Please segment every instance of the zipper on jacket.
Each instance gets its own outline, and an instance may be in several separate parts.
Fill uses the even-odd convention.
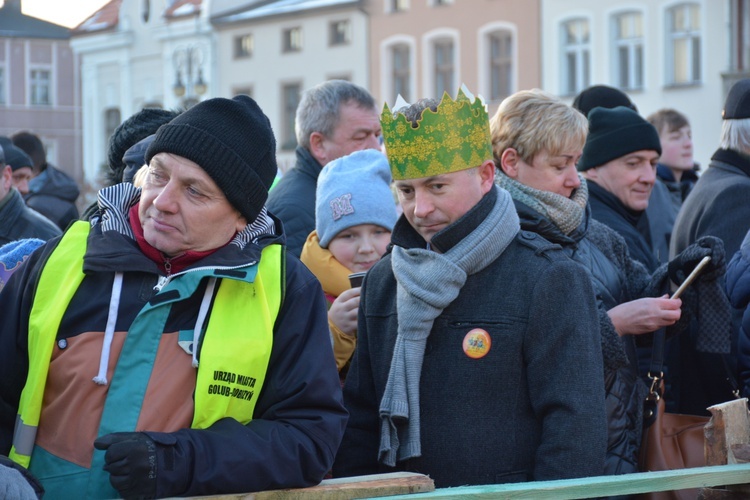
[[[164,263],[164,267],[166,272],[166,276],[160,276],[157,283],[154,287],[154,289],[157,293],[160,292],[163,287],[170,281],[171,275],[171,259],[165,259]]]
[[[192,272],[210,270],[230,270],[239,269],[255,265],[259,261],[258,260],[236,266],[203,266],[182,271],[173,275],[171,273],[171,262],[165,261],[164,265],[167,272],[167,276],[161,276],[154,288],[157,293],[175,277]]]

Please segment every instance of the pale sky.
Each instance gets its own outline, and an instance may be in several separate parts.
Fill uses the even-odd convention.
[[[71,28],[76,26],[108,2],[110,0],[22,0],[22,10],[25,14]]]

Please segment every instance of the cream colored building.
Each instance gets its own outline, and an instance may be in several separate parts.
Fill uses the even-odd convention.
[[[201,0],[157,0],[153,1],[113,0],[73,30],[71,45],[81,60],[81,76],[84,173],[88,181],[101,183],[102,172],[106,167],[107,142],[110,135],[121,122],[144,107],[181,108],[218,93],[213,81],[216,69],[215,42],[207,8]]]
[[[643,117],[663,107],[674,108],[686,115],[691,123],[696,160],[705,168],[718,144],[721,125],[721,112],[728,85],[741,75],[748,75],[750,4],[747,0],[596,0],[542,0],[542,34],[543,88],[571,100],[581,89],[594,84],[604,84],[620,88],[629,94]]]
[[[371,91],[381,100],[392,104],[399,93],[409,102],[424,97],[440,98],[444,90],[454,97],[462,82],[475,94],[482,94],[492,113],[504,97],[520,89],[537,87],[541,86],[539,0],[372,0],[367,7],[370,18],[370,43]]]
[[[248,6],[222,11],[215,11],[211,20],[216,31],[217,51],[220,61],[217,73],[219,84],[217,89],[220,95],[229,96],[239,93],[249,94],[257,101],[271,121],[277,139],[279,167],[284,170],[293,165],[296,140],[294,133],[294,117],[301,94],[304,90],[329,79],[345,79],[369,89],[370,79],[368,61],[368,20],[359,0],[281,0],[273,2],[245,2]]]

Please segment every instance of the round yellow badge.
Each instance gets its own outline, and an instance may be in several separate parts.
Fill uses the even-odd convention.
[[[477,328],[469,331],[464,338],[462,347],[465,354],[471,358],[476,359],[482,358],[489,352],[491,345],[491,338],[487,331]]]

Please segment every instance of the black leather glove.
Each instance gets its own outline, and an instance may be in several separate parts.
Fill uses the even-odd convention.
[[[680,253],[668,264],[668,274],[671,280],[677,284],[681,284],[701,260],[706,256],[710,256],[711,260],[703,270],[697,279],[704,281],[710,281],[718,278],[725,274],[726,270],[725,254],[723,240],[713,236],[703,236]]]
[[[95,449],[106,450],[104,470],[109,471],[111,485],[125,498],[155,498],[157,489],[157,444],[144,433],[134,432],[119,432],[105,435],[96,439],[94,443]]]

